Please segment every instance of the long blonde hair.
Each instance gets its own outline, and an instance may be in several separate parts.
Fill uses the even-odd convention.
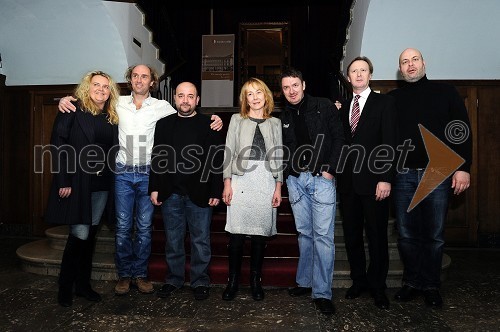
[[[263,118],[265,119],[270,118],[272,113],[274,109],[274,103],[273,94],[265,83],[261,80],[253,77],[246,81],[243,85],[241,89],[239,100],[240,104],[240,115],[244,118],[248,118],[250,110],[246,97],[248,88],[251,86],[263,91],[265,95],[265,105],[263,111]]]
[[[104,109],[107,113],[107,119],[110,124],[118,124],[118,116],[116,108],[120,94],[120,90],[119,87],[109,74],[101,71],[90,71],[82,79],[80,83],[76,88],[74,93],[82,110],[90,113],[95,116],[103,112],[92,100],[90,96],[90,86],[92,78],[97,75],[105,77],[109,82],[110,95],[105,104]]]

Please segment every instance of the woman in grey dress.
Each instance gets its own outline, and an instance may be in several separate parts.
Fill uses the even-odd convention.
[[[263,300],[264,294],[261,284],[262,267],[266,242],[266,238],[277,234],[276,223],[277,207],[281,204],[282,164],[283,157],[281,121],[271,116],[274,106],[272,93],[264,82],[256,78],[251,78],[243,86],[240,93],[240,113],[232,116],[227,133],[224,168],[224,189],[222,198],[227,206],[227,218],[225,230],[230,233],[229,248],[229,273],[228,284],[223,294],[223,300],[232,300],[237,295],[245,238],[250,236],[251,242],[250,281],[253,300]]]

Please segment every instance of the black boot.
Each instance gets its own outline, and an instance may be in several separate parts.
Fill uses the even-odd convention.
[[[234,299],[238,290],[239,286],[239,277],[241,269],[243,250],[244,239],[245,239],[244,235],[238,234],[230,234],[230,242],[228,247],[229,273],[228,284],[222,295],[223,300],[229,301]]]
[[[77,273],[79,258],[81,254],[82,242],[84,242],[71,234],[69,234],[66,243],[61,263],[59,278],[58,282],[59,286],[58,297],[58,303],[64,307],[68,307],[72,305],[73,293],[73,288]]]
[[[89,232],[87,240],[84,240],[83,243],[82,251],[75,284],[75,292],[76,296],[83,297],[89,301],[97,302],[101,301],[101,296],[91,288],[90,282],[92,269],[92,261],[95,248],[96,240],[96,235],[98,230],[98,226],[91,226]]]
[[[228,284],[222,295],[223,300],[229,301],[233,300],[236,296],[238,289],[239,280],[239,276],[236,274],[230,274],[228,280]]]
[[[250,275],[250,282],[252,297],[255,301],[260,301],[264,299],[264,292],[261,284],[262,266],[264,258],[264,252],[266,244],[264,236],[252,236],[251,254]]]

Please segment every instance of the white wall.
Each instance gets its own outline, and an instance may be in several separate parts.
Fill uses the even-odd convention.
[[[345,71],[345,70],[352,59],[361,54],[361,49],[363,37],[366,18],[370,2],[370,0],[354,0],[353,6],[351,12],[351,21],[350,25],[347,30],[347,41],[344,47],[344,58],[341,64],[341,70]]]
[[[421,50],[425,59],[428,77],[432,79],[500,79],[500,20],[497,16],[500,12],[500,0],[420,0],[416,1],[402,0],[357,0],[354,9],[355,18],[352,27],[362,31],[362,39],[352,39],[347,42],[344,69],[351,59],[361,54],[370,58],[375,66],[373,80],[389,80],[398,79],[397,70],[399,54],[407,47],[413,47]],[[356,22],[356,16],[360,17],[368,4],[366,22]]]
[[[134,4],[93,0],[0,0],[0,50],[2,61],[1,73],[7,76],[6,82],[7,86],[20,85],[48,85],[77,83],[85,73],[91,70],[102,70],[108,73],[118,82],[124,82],[124,72],[128,66],[137,63],[147,63],[152,65],[162,74],[165,65],[157,60],[157,50],[151,43],[151,35],[142,25],[142,15]],[[142,42],[141,50],[132,41],[132,35]]]
[[[109,15],[112,19],[121,37],[123,47],[124,47],[128,65],[143,63],[150,65],[157,70],[161,77],[165,70],[165,64],[159,60],[159,51],[157,47],[152,44],[152,34],[143,24],[144,17],[142,13],[134,4],[108,1],[103,3],[107,10]],[[123,67],[120,78],[123,78],[126,67]],[[141,47],[134,43],[134,39],[140,42]]]

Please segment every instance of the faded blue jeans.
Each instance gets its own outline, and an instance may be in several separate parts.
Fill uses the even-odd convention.
[[[115,193],[116,215],[117,222],[116,227],[116,247],[115,260],[118,276],[121,278],[146,278],[148,274],[148,264],[151,251],[152,225],[152,220],[154,208],[150,200],[148,192],[149,175],[150,165],[138,166],[126,166],[118,163],[116,167],[115,186]],[[135,223],[135,237],[134,234],[134,221]]]
[[[393,193],[397,223],[399,233],[398,244],[399,253],[404,264],[404,269],[402,281],[404,285],[423,290],[432,289],[439,289],[444,243],[444,226],[447,212],[449,195],[451,186],[451,177],[445,180],[424,199],[409,212],[407,210],[424,173],[424,169],[411,169],[405,174],[401,173],[396,176]]]
[[[289,176],[286,181],[296,227],[299,234],[298,241],[300,254],[297,271],[296,280],[298,286],[312,288],[312,299],[321,298],[332,299],[332,284],[335,254],[334,235],[336,204],[336,196],[335,179],[329,180],[320,175],[315,176],[308,172],[301,172],[299,177]]]
[[[105,208],[108,196],[109,191],[99,191],[91,193],[91,202],[92,216],[91,225],[85,224],[78,224],[70,225],[70,233],[74,236],[82,240],[87,240],[91,226],[98,226]]]
[[[212,207],[199,207],[190,200],[188,196],[183,196],[176,194],[172,194],[169,198],[164,201],[162,205],[162,211],[166,240],[165,248],[168,271],[165,281],[169,284],[180,287],[185,283],[185,262],[186,258],[185,247],[186,226],[188,226],[191,245],[190,264],[190,284],[193,289],[199,286],[210,286],[210,279],[208,273],[209,265],[211,258],[210,227],[211,223],[212,211]]]

